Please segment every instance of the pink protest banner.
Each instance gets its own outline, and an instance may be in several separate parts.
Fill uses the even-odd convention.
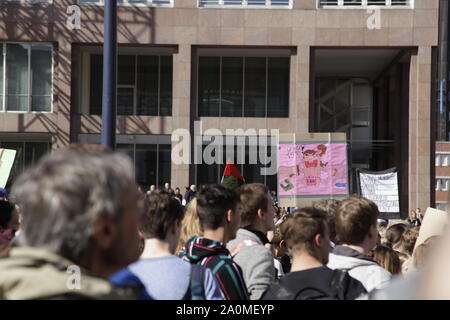
[[[347,146],[345,139],[332,141],[331,134],[311,134],[307,139],[302,139],[298,137],[293,141],[280,141],[278,148],[278,195],[283,206],[293,206],[308,205],[317,200],[324,198],[342,198],[348,196],[348,187]],[[324,137],[329,137],[324,142]]]

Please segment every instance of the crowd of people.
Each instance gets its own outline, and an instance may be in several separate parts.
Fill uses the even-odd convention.
[[[35,166],[23,173],[14,183],[10,195],[0,189],[0,299],[65,299],[224,300],[339,300],[401,298],[413,298],[410,287],[421,288],[420,283],[432,283],[434,253],[442,249],[443,236],[434,236],[416,244],[424,216],[420,210],[414,211],[408,220],[395,222],[381,219],[376,203],[354,194],[341,201],[330,199],[317,201],[311,206],[288,211],[277,205],[276,195],[263,184],[247,183],[234,190],[219,184],[204,185],[198,191],[194,184],[182,196],[179,188],[173,190],[168,182],[160,191],[154,186],[144,193],[134,184],[132,163],[128,157],[103,148],[86,145],[75,145],[46,156]],[[428,287],[420,297],[450,297]]]

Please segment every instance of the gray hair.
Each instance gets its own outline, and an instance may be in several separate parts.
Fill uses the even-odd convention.
[[[134,184],[132,164],[130,159],[126,155],[97,151],[74,151],[69,150],[56,152],[43,158],[36,167],[26,170],[15,182],[12,189],[12,197],[18,203],[23,219],[22,228],[26,244],[59,254],[77,263],[88,250],[93,232],[93,224],[101,216],[106,216],[117,221],[121,217],[123,210],[123,198],[130,190],[130,185]]]

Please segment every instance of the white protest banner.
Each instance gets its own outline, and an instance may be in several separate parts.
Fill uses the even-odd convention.
[[[373,172],[360,169],[357,170],[358,176],[360,195],[376,203],[380,212],[380,213],[399,214],[400,212],[399,190],[398,185],[398,176],[395,168],[379,172]]]
[[[436,236],[442,236],[446,230],[446,227],[448,223],[448,216],[446,212],[432,208],[428,208],[425,213],[420,230],[419,235],[415,244],[415,248],[416,248],[427,240],[431,237]]]
[[[2,149],[0,149],[0,187],[3,188],[5,187],[9,177],[12,167],[14,163],[16,152],[16,150]]]

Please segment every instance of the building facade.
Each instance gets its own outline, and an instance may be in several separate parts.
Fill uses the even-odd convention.
[[[280,133],[346,132],[349,146],[349,172],[352,176],[351,191],[356,191],[354,172],[356,168],[382,170],[399,167],[401,204],[404,216],[412,208],[429,206],[434,200],[434,182],[431,178],[435,160],[432,134],[434,102],[432,78],[438,40],[438,22],[439,0],[158,0],[139,1],[121,0],[118,10],[118,86],[117,149],[131,155],[135,163],[136,181],[144,187],[169,181],[178,187],[219,181],[224,165],[192,164],[174,164],[170,157],[172,148],[177,142],[171,141],[172,131],[183,127],[193,133],[196,120],[201,122],[202,132],[214,128],[224,132],[229,129],[255,129],[279,129]],[[50,149],[57,149],[73,142],[99,143],[101,129],[103,14],[102,1],[88,0],[0,1],[0,39],[2,43],[3,63],[0,68],[0,146],[19,150],[12,178]],[[264,182],[272,189],[276,189],[276,175],[264,176],[259,173],[259,165],[243,164],[239,167],[247,181]],[[251,153],[247,147],[243,154],[248,159]]]

